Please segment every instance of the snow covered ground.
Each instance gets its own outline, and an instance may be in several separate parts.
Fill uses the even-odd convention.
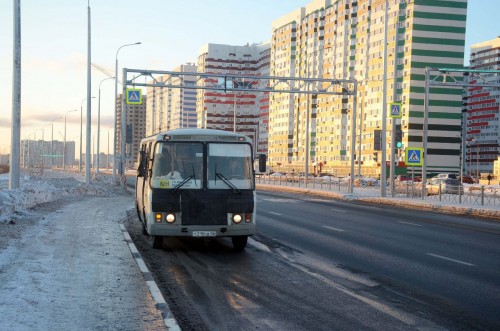
[[[51,171],[46,170],[42,176],[32,177],[23,174],[20,179],[20,189],[8,190],[9,174],[4,174],[0,175],[0,222],[8,222],[22,219],[23,215],[32,214],[31,208],[42,203],[58,200],[64,197],[74,197],[79,195],[92,196],[105,196],[110,194],[112,183],[110,179],[105,179],[93,180],[89,186],[85,185],[84,179],[80,174]]]
[[[80,175],[46,171],[42,177],[22,176],[19,190],[7,190],[8,178],[2,174],[0,181],[0,330],[165,330],[162,312],[149,293],[148,286],[127,244],[125,235],[120,224],[134,213],[133,195],[106,179],[93,179],[88,187]]]

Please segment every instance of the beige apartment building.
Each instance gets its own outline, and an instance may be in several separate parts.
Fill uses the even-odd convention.
[[[387,11],[387,40],[384,35],[386,14],[385,0],[317,0],[274,21],[272,27],[270,76],[304,77],[328,79],[354,79],[359,82],[355,133],[350,129],[354,98],[342,95],[302,94],[271,93],[269,111],[269,162],[273,168],[283,171],[305,171],[305,152],[309,149],[309,170],[348,175],[351,152],[354,148],[361,175],[380,175],[381,149],[385,148],[388,162],[391,148],[395,146],[391,132],[392,118],[382,118],[382,109],[392,102],[402,102],[402,118],[396,120],[397,128],[402,131],[402,140],[405,147],[422,147],[426,67],[463,68],[467,0],[437,1],[433,0],[419,1],[389,0]],[[428,173],[459,171],[462,88],[431,88],[428,117],[427,162]],[[386,121],[386,146],[380,146],[382,122]],[[386,105],[383,105],[384,91],[384,65],[386,69]],[[394,161],[404,158],[403,151],[398,150]],[[384,42],[387,41],[387,57],[384,58]],[[351,146],[352,134],[356,135],[356,144]],[[308,104],[310,116],[308,122],[306,117]],[[305,147],[309,131],[309,148]]]

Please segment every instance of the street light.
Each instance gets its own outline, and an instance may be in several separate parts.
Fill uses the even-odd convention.
[[[137,43],[126,44],[119,47],[116,53],[115,60],[115,97],[114,104],[115,102],[114,113],[115,118],[114,123],[114,143],[113,148],[114,146],[113,156],[114,154],[113,163],[113,181],[116,182],[116,160],[117,138],[117,108],[118,86],[118,54],[120,50],[124,47],[136,45],[140,45],[142,43],[140,42],[135,42]],[[121,167],[124,160],[121,160],[120,163]],[[122,122],[123,124],[123,120],[122,118]]]
[[[386,151],[387,118],[387,61],[388,25],[388,6],[389,8],[388,0],[385,0],[384,27],[384,32],[383,63],[383,76],[382,81],[383,85],[382,90],[382,125],[381,132],[382,130],[381,139],[381,164],[380,187],[380,197],[386,197]],[[397,45],[397,39],[396,42]]]
[[[54,157],[53,150],[53,125],[54,121],[55,121],[62,118],[62,116],[59,117],[55,119],[51,122],[51,160],[50,165],[52,169],[53,166],[53,161]]]
[[[77,109],[73,110],[67,111],[64,117],[65,118],[64,127],[64,137],[63,154],[63,171],[65,171],[66,159],[66,128],[67,118],[67,114],[71,112],[75,112],[78,110]]]
[[[45,124],[38,130],[36,131],[42,131],[42,138],[40,151],[41,159],[41,170],[43,175],[44,166],[45,162],[44,161],[44,152],[45,148],[44,133],[44,127],[50,124]]]
[[[305,174],[304,179],[306,187],[307,185],[309,170],[309,158],[310,148],[309,144],[310,144],[309,140],[310,130],[309,126],[310,126],[309,122],[310,112],[309,107],[310,109],[310,102],[309,87],[311,82],[309,80],[309,61],[306,61],[306,78],[307,82],[306,107],[306,126],[305,131],[306,129],[305,145],[306,143],[305,150]],[[319,51],[324,51],[331,48],[330,45],[326,45],[321,49],[315,50],[308,56],[313,56]],[[309,60],[309,57],[306,59]]]
[[[97,161],[96,159],[97,164],[96,171],[96,175],[99,175],[99,168],[100,162],[99,164],[100,144],[100,112],[101,88],[101,84],[105,81],[111,79],[115,79],[115,77],[112,77],[108,78],[102,79],[99,85],[98,104],[98,118],[97,137]]]
[[[81,102],[81,113],[80,138],[80,146],[79,167],[79,172],[83,171],[82,170],[82,147],[83,141],[82,143],[83,133],[83,101],[84,103],[87,99],[88,98],[84,98]],[[92,99],[96,97],[91,97]]]

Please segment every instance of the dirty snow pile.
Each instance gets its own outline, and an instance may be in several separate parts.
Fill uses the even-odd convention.
[[[113,192],[113,185],[111,179],[93,179],[89,185],[85,184],[84,179],[81,175],[51,171],[45,171],[43,175],[34,177],[26,175],[22,175],[20,179],[20,189],[8,190],[9,179],[8,174],[4,174],[0,175],[0,223],[22,218],[27,213],[29,209],[39,204],[58,200],[67,197],[90,196],[110,196]]]

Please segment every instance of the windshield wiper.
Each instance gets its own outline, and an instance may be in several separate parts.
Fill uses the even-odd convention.
[[[189,176],[176,185],[172,190],[172,192],[175,192],[190,180],[194,178],[191,174],[190,176]]]
[[[216,177],[220,178],[224,183],[232,189],[234,193],[240,193],[240,190],[228,179],[220,173],[216,173]]]

